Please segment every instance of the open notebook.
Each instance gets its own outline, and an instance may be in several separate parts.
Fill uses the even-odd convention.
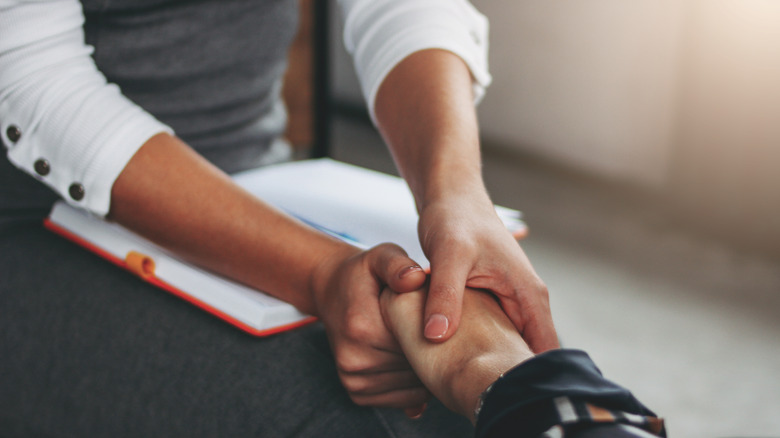
[[[327,159],[287,163],[244,172],[234,176],[235,181],[250,192],[314,227],[360,246],[368,247],[384,242],[394,242],[403,247],[411,257],[424,267],[428,264],[417,240],[416,229],[417,214],[412,197],[404,181],[396,177]],[[301,313],[285,302],[183,261],[175,255],[115,223],[104,220],[58,201],[45,223],[49,229],[81,245],[120,266],[133,272],[143,279],[190,302],[253,335],[264,336],[297,327],[313,321],[313,317]],[[496,206],[499,216],[518,239],[526,234],[526,228],[517,211]]]

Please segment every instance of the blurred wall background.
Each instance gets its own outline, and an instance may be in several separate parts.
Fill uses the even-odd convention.
[[[490,66],[495,81],[479,109],[485,146],[516,151],[519,157],[534,155],[582,173],[659,195],[670,212],[698,230],[725,238],[744,247],[780,254],[780,2],[773,0],[524,0],[513,2],[494,0],[473,0],[473,4],[491,20]],[[333,29],[335,96],[341,102],[361,103],[350,60],[341,47],[338,25]]]

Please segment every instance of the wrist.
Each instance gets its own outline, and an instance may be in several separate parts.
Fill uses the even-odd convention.
[[[347,260],[357,256],[364,251],[358,248],[342,242],[336,242],[336,245],[321,254],[318,261],[310,272],[308,283],[311,307],[305,312],[317,316],[321,316],[322,303],[327,299],[328,291],[333,283],[335,277],[345,264]]]
[[[454,393],[458,395],[458,402],[457,411],[472,421],[476,423],[476,416],[481,406],[482,398],[492,385],[506,373],[534,356],[528,352],[515,352],[511,354],[507,352],[495,353],[473,357],[463,366],[463,374],[471,377],[467,379],[454,379],[451,387]]]
[[[454,204],[465,202],[473,206],[492,206],[487,190],[482,179],[481,172],[472,162],[464,165],[452,165],[431,170],[417,198],[417,204],[420,212],[430,205],[442,203]]]
[[[452,185],[431,192],[422,200],[418,204],[421,221],[424,217],[428,220],[432,217],[440,217],[443,213],[448,219],[482,216],[486,214],[495,215],[494,206],[486,190],[481,182],[465,185]]]

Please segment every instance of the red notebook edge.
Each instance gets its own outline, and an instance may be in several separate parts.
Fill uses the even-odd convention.
[[[312,316],[299,321],[262,330],[256,329],[237,319],[169,284],[153,275],[147,277],[135,276],[184,300],[221,319],[239,329],[253,336],[264,337],[295,329],[315,322],[319,318]],[[55,223],[48,218],[43,221],[44,228],[67,239],[105,259],[119,267],[135,274],[134,270],[130,268],[124,260],[110,253]]]

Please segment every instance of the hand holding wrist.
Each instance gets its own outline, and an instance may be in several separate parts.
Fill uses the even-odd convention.
[[[402,292],[414,290],[422,286],[425,280],[425,273],[397,245],[384,244],[365,251],[350,247],[339,249],[322,259],[312,276],[312,299],[316,314],[321,318],[330,342],[340,379],[353,401],[360,405],[405,408],[417,407],[425,403],[429,395],[412,371],[407,361],[401,353],[395,339],[385,326],[379,311],[379,292],[386,285]]]

